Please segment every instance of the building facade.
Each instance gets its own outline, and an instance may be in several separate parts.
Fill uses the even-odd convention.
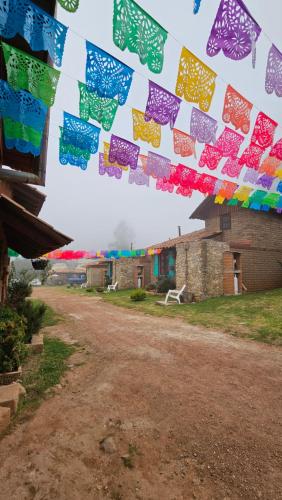
[[[191,216],[192,219],[200,219],[204,221],[206,231],[213,231],[219,233],[213,238],[217,241],[227,243],[234,254],[241,254],[241,260],[240,265],[242,272],[242,280],[245,291],[260,291],[269,290],[282,287],[282,217],[274,211],[264,212],[224,205],[215,205],[212,198],[207,198],[194,212]]]

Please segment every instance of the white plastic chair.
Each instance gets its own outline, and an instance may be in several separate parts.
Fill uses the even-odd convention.
[[[107,292],[113,291],[116,292],[117,290],[118,282],[117,282],[113,285],[108,285],[107,290]]]
[[[184,291],[186,287],[186,285],[185,285],[180,289],[182,290],[169,290],[167,293],[165,301],[165,304],[168,304],[169,300],[168,299],[176,300],[179,304],[181,303],[180,298]]]

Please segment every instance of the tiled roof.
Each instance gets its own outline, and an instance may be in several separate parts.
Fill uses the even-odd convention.
[[[168,240],[152,246],[149,248],[171,248],[177,245],[177,244],[195,241],[205,239],[211,238],[220,234],[221,234],[221,231],[208,231],[205,229],[201,230],[199,230],[174,238]]]

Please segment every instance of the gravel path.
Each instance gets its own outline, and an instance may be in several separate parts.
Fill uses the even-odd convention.
[[[69,361],[73,365],[54,396],[46,400],[31,419],[21,424],[0,442],[0,500],[6,500],[91,500],[109,499],[120,500],[189,500],[258,499],[273,500],[282,498],[281,394],[282,370],[281,349],[190,326],[175,319],[151,317],[113,306],[97,298],[73,295],[59,289],[43,288],[36,290],[35,295],[45,301],[65,317],[64,321],[48,330],[50,335],[79,342],[80,348]],[[104,451],[99,443],[104,439]]]

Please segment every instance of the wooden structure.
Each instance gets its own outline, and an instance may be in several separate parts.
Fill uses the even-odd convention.
[[[24,257],[29,258],[35,258],[70,243],[72,240],[41,220],[37,217],[45,200],[45,196],[26,184],[45,185],[46,164],[49,121],[48,113],[44,134],[41,154],[38,158],[30,154],[21,153],[14,149],[10,150],[6,148],[4,140],[2,120],[0,118],[0,304],[5,301],[9,269],[8,246]],[[12,39],[3,40],[11,45],[32,55],[45,62],[49,62],[47,51],[33,52],[26,41],[18,35]],[[51,15],[55,15],[56,0],[33,0],[35,4],[42,8]],[[6,80],[6,72],[3,53],[0,45],[0,78]]]

